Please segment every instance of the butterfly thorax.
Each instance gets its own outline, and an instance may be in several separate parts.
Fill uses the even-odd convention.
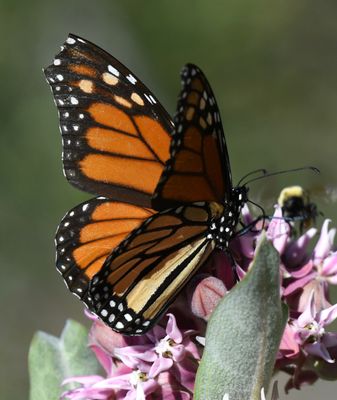
[[[239,219],[242,207],[247,200],[247,189],[244,187],[237,187],[233,188],[230,198],[225,200],[222,204],[215,202],[210,202],[210,208],[212,216],[207,237],[215,241],[216,247],[224,250],[228,248],[230,240],[234,236]]]

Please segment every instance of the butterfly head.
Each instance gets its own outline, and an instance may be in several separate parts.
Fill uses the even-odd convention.
[[[231,200],[232,204],[236,204],[240,211],[243,206],[248,200],[248,195],[249,189],[247,186],[243,185],[241,186],[239,186],[233,187],[231,196]]]

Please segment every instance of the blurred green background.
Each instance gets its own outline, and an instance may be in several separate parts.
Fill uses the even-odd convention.
[[[56,111],[51,94],[42,74],[42,67],[49,64],[70,31],[98,44],[123,62],[149,86],[170,112],[174,111],[180,85],[179,72],[185,62],[194,62],[204,70],[214,89],[222,112],[235,182],[248,171],[261,167],[276,170],[314,164],[323,171],[318,177],[308,172],[271,178],[251,187],[251,197],[267,207],[274,202],[282,186],[298,183],[308,188],[336,186],[335,162],[337,150],[337,1],[318,2],[313,0],[251,1],[246,0],[212,1],[95,1],[74,0],[42,1],[0,0],[0,54],[1,184],[0,214],[1,220],[1,253],[0,311],[2,316],[0,335],[1,370],[0,375],[0,399],[23,399],[28,397],[27,352],[33,334],[38,328],[59,335],[66,318],[71,317],[83,322],[83,307],[66,289],[54,266],[54,251],[53,238],[56,227],[65,212],[89,196],[76,190],[66,182],[61,170],[61,144]],[[296,399],[335,398],[337,384],[323,382],[315,387],[291,394],[289,398]],[[336,207],[313,193],[312,197],[327,216],[337,221]]]

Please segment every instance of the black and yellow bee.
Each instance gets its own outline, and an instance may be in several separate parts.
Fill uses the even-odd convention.
[[[300,233],[301,232],[315,224],[317,216],[321,214],[319,211],[316,204],[310,201],[309,192],[304,189],[300,186],[290,186],[283,189],[280,194],[278,199],[278,203],[282,209],[283,217],[290,222],[299,222]]]

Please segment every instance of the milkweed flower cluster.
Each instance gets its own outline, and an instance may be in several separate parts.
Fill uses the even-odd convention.
[[[218,303],[234,286],[238,278],[243,279],[255,254],[256,243],[261,231],[254,229],[232,240],[230,247],[230,255],[223,252],[215,252],[208,262],[194,278],[170,309],[170,313],[156,326],[143,336],[126,337],[114,332],[100,321],[91,315],[93,322],[89,337],[89,345],[105,371],[105,376],[89,376],[71,377],[65,380],[64,384],[76,382],[81,386],[63,393],[63,399],[139,400],[144,399],[192,399],[195,377],[204,344],[204,338],[208,319]],[[282,370],[290,376],[286,389],[299,388],[304,384],[316,381],[319,377],[327,379],[336,379],[337,333],[327,331],[327,326],[337,318],[337,305],[331,305],[329,297],[329,286],[337,284],[337,252],[333,250],[333,242],[336,230],[330,227],[330,220],[325,220],[319,234],[316,228],[311,228],[298,237],[294,235],[294,230],[288,222],[284,221],[281,209],[277,207],[274,216],[266,227],[267,236],[280,255],[281,298],[289,306],[289,317],[279,349],[275,366],[276,371]],[[243,211],[243,222],[248,225],[254,220],[246,206]],[[275,399],[279,396],[274,394],[271,398]],[[316,235],[319,239],[314,242]]]
[[[337,355],[337,333],[327,331],[329,326],[337,317],[337,306],[330,303],[329,293],[330,285],[337,285],[337,251],[333,250],[333,245],[336,229],[329,228],[331,221],[327,219],[323,223],[320,234],[316,228],[311,228],[298,237],[294,235],[294,231],[289,223],[282,218],[282,210],[277,206],[274,216],[267,227],[267,236],[279,253],[280,257],[281,299],[289,306],[289,317],[280,346],[275,367],[276,371],[283,371],[291,376],[286,386],[286,391],[292,388],[299,388],[304,384],[309,384],[314,382],[320,377],[324,379],[337,379],[337,370],[335,359]],[[224,264],[228,265],[232,262],[224,255],[220,253],[211,261],[213,274],[212,278],[206,277],[198,284],[193,294],[192,310],[198,315],[207,320],[214,308],[214,304],[232,287],[232,277],[229,268],[221,268]],[[236,272],[239,277],[244,277],[246,271],[255,254],[255,244],[259,237],[259,233],[252,231],[241,237],[235,238],[232,243],[232,254],[236,255]],[[243,211],[246,224],[253,220],[247,208]],[[212,292],[212,301],[206,301]],[[314,242],[316,235],[318,239]]]
[[[175,315],[168,314],[165,328],[158,325],[145,335],[133,337],[126,337],[114,332],[99,320],[93,317],[94,321],[89,336],[89,344],[106,373],[106,377],[98,376],[88,376],[72,377],[65,380],[64,384],[75,382],[82,384],[79,388],[65,392],[62,398],[75,399],[125,399],[130,400],[153,399],[191,399],[196,371],[200,358],[200,354],[196,345],[190,338],[196,334],[191,330],[180,330],[177,325]]]

